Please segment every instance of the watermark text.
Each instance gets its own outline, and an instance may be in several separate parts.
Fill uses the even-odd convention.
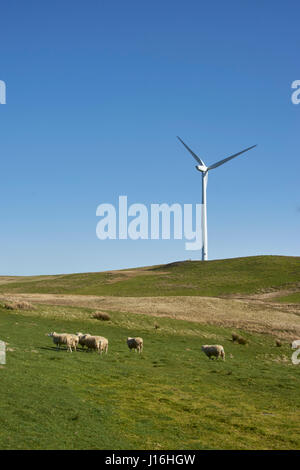
[[[2,80],[0,80],[0,104],[6,104],[6,83]]]
[[[203,208],[202,204],[182,204],[175,203],[170,205],[166,203],[158,204],[150,204],[150,211],[147,206],[139,203],[135,203],[128,206],[127,196],[119,196],[118,207],[108,203],[100,204],[97,208],[96,215],[101,218],[96,227],[96,235],[101,240],[109,239],[113,240],[117,239],[122,240],[127,239],[136,240],[140,239],[145,240],[171,240],[169,239],[180,240],[185,239],[185,250],[199,250],[202,246],[202,214]]]
[[[295,366],[296,365],[300,364],[300,340],[294,340],[292,344],[292,349],[296,349],[292,355],[292,362]]]
[[[300,80],[296,80],[292,82],[291,88],[295,90],[292,94],[291,96],[291,100],[293,104],[298,105],[300,102]]]
[[[6,364],[6,346],[5,342],[0,340],[0,364]]]

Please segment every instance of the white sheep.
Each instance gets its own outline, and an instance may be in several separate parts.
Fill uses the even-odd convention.
[[[85,338],[92,335],[88,334],[84,334],[80,332],[77,332],[76,335],[78,338],[79,343],[82,347],[83,349],[85,345]]]
[[[98,350],[98,352],[102,354],[103,350],[107,355],[108,347],[108,340],[102,336],[98,336],[87,334],[82,334],[81,332],[77,332],[79,333],[76,333],[79,343],[82,347],[87,346],[88,349],[93,349]],[[90,338],[95,338],[91,340],[90,339]]]
[[[91,335],[85,335],[85,337],[81,339],[85,347],[86,345],[89,350],[95,350],[99,352],[100,354],[100,349],[101,343],[99,338]]]
[[[222,345],[203,345],[202,348],[202,350],[211,360],[214,355],[217,359],[220,357],[225,361],[225,353],[224,349]]]
[[[127,344],[130,350],[134,349],[140,353],[142,352],[143,348],[143,339],[139,337],[135,337],[135,338],[128,337],[127,340]]]
[[[77,335],[71,334],[71,338],[72,346],[76,352],[77,348],[77,347],[79,343],[79,337]]]
[[[55,345],[56,344],[57,345],[57,349],[60,349],[60,345],[66,344],[69,351],[72,352],[72,347],[74,347],[76,351],[76,342],[74,336],[75,335],[65,333],[59,334],[55,332],[52,332],[47,335],[52,338]]]
[[[107,338],[101,337],[99,337],[100,341],[100,349],[101,355],[103,351],[107,354],[108,350],[108,342]]]
[[[102,336],[94,336],[96,335],[92,336],[97,339],[99,342],[99,350],[98,352],[102,354],[103,350],[107,355],[108,349],[108,342],[107,338],[106,338]]]

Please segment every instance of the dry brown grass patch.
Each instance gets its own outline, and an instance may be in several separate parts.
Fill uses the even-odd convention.
[[[300,308],[291,310],[284,305],[252,300],[226,299],[209,297],[187,296],[147,297],[125,297],[54,294],[18,294],[18,300],[24,300],[40,304],[46,304],[51,315],[51,306],[56,305],[75,307],[81,307],[95,309],[104,309],[109,312],[114,312],[142,314],[158,317],[166,317],[193,322],[247,331],[253,333],[264,333],[273,335],[277,339],[288,341],[300,337]],[[77,312],[71,313],[68,310],[66,314],[70,319],[70,315],[76,317],[89,315]],[[7,294],[0,297],[4,301],[17,300],[10,298]],[[59,316],[64,315],[60,309]]]
[[[243,337],[236,333],[232,333],[232,341],[234,342],[238,342],[236,343],[244,345],[248,343],[248,341]]]
[[[13,302],[5,302],[3,305],[4,308],[10,310],[34,310],[35,308],[31,303],[24,301],[15,302],[11,301]]]
[[[237,340],[238,344],[246,345],[248,342],[246,339],[240,336],[239,336]]]
[[[102,312],[99,311],[95,312],[92,316],[92,318],[103,321],[107,321],[111,320],[111,318],[109,314],[105,312]]]

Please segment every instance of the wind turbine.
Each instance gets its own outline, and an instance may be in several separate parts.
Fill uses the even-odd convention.
[[[195,168],[202,173],[202,237],[203,241],[202,252],[202,259],[203,261],[207,260],[208,253],[207,240],[207,208],[206,195],[208,175],[208,171],[216,168],[222,165],[228,161],[257,146],[254,145],[239,152],[217,162],[207,167],[204,162],[185,144],[181,138],[177,136],[178,139],[191,154],[198,163]]]

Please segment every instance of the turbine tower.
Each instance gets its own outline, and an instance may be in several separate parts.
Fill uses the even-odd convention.
[[[204,162],[185,144],[181,138],[177,136],[178,139],[191,154],[197,162],[196,169],[202,173],[202,237],[203,241],[202,252],[202,260],[204,261],[208,259],[208,254],[207,231],[207,206],[206,195],[208,175],[208,171],[216,168],[222,165],[228,161],[257,146],[254,145],[239,152],[217,162],[207,167]]]

